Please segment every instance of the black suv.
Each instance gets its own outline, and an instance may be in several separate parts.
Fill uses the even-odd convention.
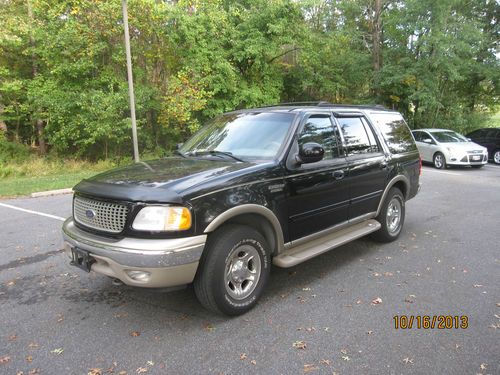
[[[178,151],[178,156],[147,162],[142,162],[109,171],[83,181],[74,187],[73,214],[63,225],[65,248],[73,265],[118,279],[129,285],[147,287],[169,287],[193,283],[197,297],[206,308],[229,315],[242,314],[255,305],[269,278],[271,263],[280,267],[291,267],[341,245],[371,233],[376,239],[387,242],[395,240],[401,232],[405,216],[405,202],[418,193],[421,162],[412,135],[400,114],[377,106],[351,106],[322,103],[292,104],[231,112],[216,118],[190,138]]]
[[[471,139],[474,142],[487,148],[488,150],[489,159],[492,160],[496,164],[500,164],[500,128],[482,128],[484,129],[479,129],[467,134],[467,137]]]

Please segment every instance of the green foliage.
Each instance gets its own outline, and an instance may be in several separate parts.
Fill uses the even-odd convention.
[[[0,132],[0,166],[6,164],[10,162],[20,162],[28,160],[30,156],[30,153],[28,147],[22,144],[15,142],[10,142],[7,140],[2,132]]]
[[[347,103],[380,103],[404,112],[412,127],[437,126],[464,131],[483,126],[497,110],[500,73],[498,58],[499,2],[488,0],[382,0],[381,19],[381,67],[376,71],[373,65],[375,26],[374,0],[299,0],[189,0],[169,1],[129,0],[129,17],[139,138],[141,152],[163,155],[185,139],[209,118],[226,111],[287,101],[323,100]],[[97,160],[130,155],[131,148],[128,94],[120,1],[8,0],[0,4],[0,128],[6,126],[9,142],[0,138],[0,146],[24,157],[18,142],[36,148],[43,138],[53,155]],[[37,122],[44,126],[41,134],[35,126]]]

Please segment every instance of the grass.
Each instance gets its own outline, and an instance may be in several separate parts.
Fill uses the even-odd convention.
[[[93,163],[87,161],[69,160],[50,160],[38,158],[34,158],[20,163],[8,163],[0,165],[0,197],[8,197],[22,195],[27,195],[34,192],[73,187],[75,185],[84,178],[88,178],[102,171],[113,168],[115,164],[109,161]]]

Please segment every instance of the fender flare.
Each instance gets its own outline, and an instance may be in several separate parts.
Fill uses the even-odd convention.
[[[219,215],[205,228],[204,233],[212,232],[232,218],[240,215],[249,214],[254,214],[262,216],[270,222],[276,238],[276,253],[281,253],[284,249],[284,237],[281,225],[275,214],[268,208],[257,204],[246,204],[230,208]]]
[[[406,200],[410,191],[410,183],[407,177],[403,175],[398,175],[389,181],[383,193],[376,212],[376,217],[379,215],[382,208],[382,206],[386,198],[389,191],[397,182],[402,181],[405,185],[406,189],[405,200]]]

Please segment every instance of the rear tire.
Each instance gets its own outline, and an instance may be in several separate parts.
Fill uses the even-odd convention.
[[[434,156],[433,159],[433,163],[435,168],[440,169],[445,169],[447,165],[446,162],[445,156],[441,152],[437,152]]]
[[[397,239],[401,233],[405,217],[405,201],[402,193],[398,188],[394,187],[390,189],[379,214],[376,219],[381,224],[381,228],[377,232],[373,233],[372,237],[379,242],[391,242]]]
[[[262,293],[269,278],[271,263],[270,248],[265,239],[260,233],[250,227],[238,225],[225,225],[209,236],[194,282],[194,288],[197,298],[204,307],[214,312],[232,316],[244,314],[255,306]]]

